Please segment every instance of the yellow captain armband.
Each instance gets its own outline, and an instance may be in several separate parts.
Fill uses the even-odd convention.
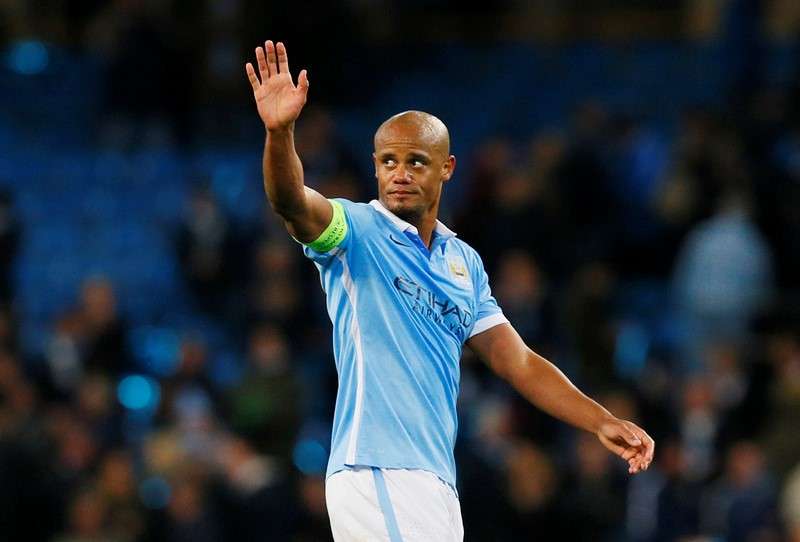
[[[317,252],[322,253],[328,252],[343,242],[346,236],[348,229],[347,222],[343,206],[340,202],[333,200],[329,200],[333,208],[333,215],[330,223],[318,238],[312,242],[306,245]]]

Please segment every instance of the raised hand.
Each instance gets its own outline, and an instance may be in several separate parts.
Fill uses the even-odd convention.
[[[284,44],[279,41],[276,45],[268,39],[264,48],[256,47],[256,56],[259,69],[260,78],[256,75],[253,65],[249,62],[244,66],[253,90],[258,112],[267,130],[272,131],[284,129],[290,127],[297,118],[306,102],[309,83],[306,70],[301,70],[296,87],[293,82],[289,69],[288,58]]]
[[[653,458],[655,445],[653,439],[643,430],[636,425],[628,421],[616,419],[602,425],[597,433],[598,438],[604,446],[627,461],[629,466],[628,472],[634,474],[647,469]]]

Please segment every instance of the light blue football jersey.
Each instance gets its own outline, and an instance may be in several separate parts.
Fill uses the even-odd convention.
[[[366,204],[337,199],[344,209],[348,227],[345,239],[329,252],[321,253],[306,246],[303,251],[318,267],[333,328],[333,346],[339,380],[327,476],[353,465],[429,470],[454,487],[456,479],[454,454],[457,426],[456,400],[459,389],[461,348],[469,337],[507,321],[490,291],[487,275],[479,255],[438,220],[429,250],[422,242],[415,227],[393,214],[376,200]]]

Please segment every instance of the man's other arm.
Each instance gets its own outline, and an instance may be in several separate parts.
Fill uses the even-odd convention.
[[[632,474],[647,469],[653,457],[654,441],[646,432],[631,422],[617,418],[596,402],[584,394],[554,365],[531,350],[511,325],[506,323],[493,327],[472,337],[466,344],[485,361],[497,375],[506,380],[530,402],[545,412],[576,427],[594,433],[604,446],[627,461]]]

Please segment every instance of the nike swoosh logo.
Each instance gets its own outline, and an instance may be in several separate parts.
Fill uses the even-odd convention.
[[[403,242],[395,238],[393,234],[389,234],[390,239],[397,244],[402,246],[406,246],[406,247],[410,246],[407,242]]]

